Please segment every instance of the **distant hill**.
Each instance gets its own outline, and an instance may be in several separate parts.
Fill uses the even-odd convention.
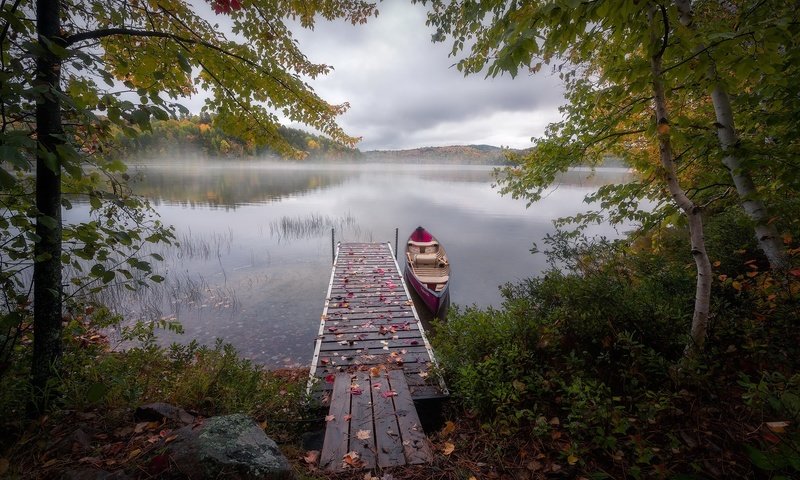
[[[277,156],[269,147],[259,147],[223,132],[214,126],[210,116],[206,115],[152,122],[152,129],[132,138],[118,132],[115,138],[117,147],[123,155],[142,155],[146,156],[197,153],[216,158],[251,158]],[[327,162],[441,164],[501,165],[508,163],[504,154],[505,150],[495,146],[482,144],[427,147],[399,150],[377,150],[363,151],[342,146],[322,136],[292,128],[280,127],[279,132],[293,148],[307,152],[307,160]],[[524,153],[524,150],[508,150],[517,153]]]
[[[396,150],[373,150],[363,152],[361,160],[371,162],[402,163],[437,163],[502,165],[507,163],[503,148],[489,145],[455,145],[453,146],[431,147],[424,147],[412,149]],[[522,154],[523,150],[510,150]]]

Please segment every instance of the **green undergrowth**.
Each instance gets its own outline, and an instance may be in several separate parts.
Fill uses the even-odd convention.
[[[152,402],[166,402],[180,407],[202,417],[234,413],[247,413],[266,426],[267,433],[283,439],[292,428],[292,421],[306,416],[305,385],[308,370],[269,370],[237,355],[234,347],[219,340],[212,346],[199,345],[196,340],[184,345],[175,344],[166,348],[156,345],[155,338],[157,324],[139,324],[122,332],[134,346],[123,351],[112,351],[106,338],[96,329],[97,321],[104,314],[96,312],[91,315],[73,316],[64,329],[65,348],[59,376],[52,382],[53,400],[46,411],[34,416],[44,422],[76,422],[76,416],[85,417],[88,412],[109,430],[133,422],[133,408]],[[5,413],[0,424],[0,451],[16,451],[14,444],[29,433],[34,423],[27,416],[30,343],[24,338],[18,347],[11,366],[0,378],[0,409]]]
[[[795,276],[775,278],[763,269],[764,261],[749,246],[733,243],[750,237],[730,234],[736,225],[712,225],[709,234],[716,274],[708,342],[703,356],[687,360],[684,355],[693,309],[694,274],[689,255],[675,246],[682,244],[682,232],[672,231],[649,237],[646,247],[592,241],[572,233],[550,238],[550,259],[557,265],[538,278],[504,286],[500,308],[454,308],[445,322],[436,323],[433,344],[456,403],[452,418],[474,419],[476,430],[456,441],[456,450],[467,448],[486,464],[505,465],[507,473],[535,477],[546,475],[593,478],[796,478],[800,473],[800,374],[797,369],[800,352],[799,312],[800,284]],[[469,436],[482,438],[483,450],[478,451]]]

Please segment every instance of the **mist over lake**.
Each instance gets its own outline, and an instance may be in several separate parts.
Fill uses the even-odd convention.
[[[543,200],[526,209],[525,202],[501,196],[492,186],[491,167],[454,165],[316,164],[164,159],[140,164],[131,168],[133,191],[148,198],[164,223],[173,225],[180,247],[158,250],[166,259],[153,265],[167,280],[135,294],[121,289],[105,293],[107,301],[128,319],[176,319],[184,325],[185,336],[161,332],[161,343],[194,339],[210,345],[217,337],[233,344],[242,355],[270,367],[305,365],[309,363],[330,276],[332,228],[337,241],[394,242],[397,227],[401,246],[414,228],[421,225],[432,231],[446,247],[452,267],[451,301],[458,305],[498,306],[502,300],[497,287],[505,282],[535,276],[545,268],[545,257],[528,253],[532,245],[553,231],[551,219],[588,210],[582,198],[602,184],[626,180],[630,175],[624,168],[569,172]],[[65,212],[66,222],[87,218],[88,204],[76,203],[73,209]],[[601,225],[594,232],[616,237],[620,232]]]

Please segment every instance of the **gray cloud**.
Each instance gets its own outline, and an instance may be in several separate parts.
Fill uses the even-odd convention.
[[[508,75],[487,79],[481,74],[465,77],[453,65],[456,59],[449,57],[450,43],[433,44],[430,39],[432,30],[425,25],[426,15],[424,7],[412,4],[407,0],[386,0],[379,4],[380,14],[365,25],[353,26],[345,22],[319,22],[313,31],[296,27],[295,36],[304,52],[312,61],[333,66],[334,72],[308,82],[321,97],[332,103],[350,102],[351,108],[339,121],[348,134],[362,137],[360,149],[396,149],[459,144],[489,144],[523,148],[531,145],[531,138],[542,134],[547,124],[561,118],[556,108],[563,103],[563,90],[558,79],[545,73],[530,76],[523,73],[513,80]],[[206,96],[203,91],[185,103],[192,111],[199,111]],[[209,13],[230,35],[227,18]],[[309,130],[308,126],[289,123],[294,127]]]
[[[452,64],[456,61],[448,55],[451,45],[430,43],[431,29],[425,25],[425,9],[405,2],[393,1],[380,4],[381,14],[361,27],[338,22],[321,22],[313,31],[301,30],[296,35],[301,47],[312,61],[332,65],[335,70],[328,76],[314,80],[311,84],[324,99],[337,103],[348,101],[352,107],[339,122],[351,134],[363,137],[361,149],[393,149],[435,145],[482,143],[520,147],[530,146],[530,138],[541,134],[546,124],[559,118],[557,107],[564,102],[559,80],[545,74],[529,76],[523,74],[514,79],[506,76],[485,80],[481,74],[465,78]]]

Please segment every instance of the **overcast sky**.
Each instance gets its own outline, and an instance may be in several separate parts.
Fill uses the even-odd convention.
[[[346,22],[319,22],[313,31],[299,28],[294,32],[302,50],[312,61],[333,66],[334,72],[310,82],[319,95],[330,103],[350,102],[351,109],[339,119],[347,134],[361,137],[360,150],[413,148],[427,146],[482,144],[523,148],[531,146],[531,137],[541,135],[548,123],[559,120],[558,106],[564,102],[559,80],[543,72],[533,76],[522,73],[513,80],[507,75],[493,79],[484,79],[483,73],[465,78],[453,65],[456,59],[449,57],[450,42],[434,44],[430,41],[432,29],[425,25],[425,8],[405,0],[388,0],[379,4],[380,14],[365,25],[353,26]],[[293,127],[310,130],[302,124],[288,124]]]

